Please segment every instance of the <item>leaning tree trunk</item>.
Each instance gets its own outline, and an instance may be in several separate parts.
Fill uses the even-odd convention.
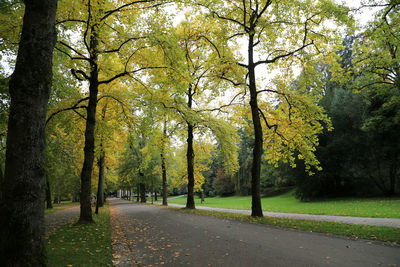
[[[99,173],[98,186],[97,196],[96,207],[95,213],[98,214],[98,211],[99,207],[103,207],[104,203],[104,190],[105,170],[105,153],[103,150],[99,159],[98,162]]]
[[[51,196],[51,191],[49,182],[46,177],[46,207],[47,209],[51,209],[53,208]]]
[[[2,266],[46,266],[44,238],[45,162],[45,128],[46,114],[52,79],[52,57],[56,40],[55,19],[57,4],[57,0],[25,0],[25,11],[21,36],[15,70],[10,81],[9,89],[11,97],[8,126],[5,172],[2,188],[2,197],[0,205],[0,261]]]
[[[80,217],[78,222],[83,224],[88,223],[93,223],[91,204],[91,176],[93,168],[95,141],[95,124],[97,103],[98,89],[99,85],[97,60],[98,56],[97,50],[98,42],[96,32],[97,28],[92,26],[92,31],[90,43],[91,56],[90,69],[91,67],[89,85],[89,100],[87,108],[87,113],[85,135],[84,160],[81,175],[81,183],[80,206]]]
[[[263,136],[262,127],[261,123],[257,98],[257,92],[255,74],[255,66],[253,61],[254,35],[249,35],[248,58],[248,70],[250,98],[250,102],[254,132],[254,139],[255,137],[253,152],[253,160],[251,172],[252,177],[251,181],[252,203],[252,211],[251,216],[261,217],[263,216],[261,204],[260,191],[260,182],[261,160],[263,149]]]

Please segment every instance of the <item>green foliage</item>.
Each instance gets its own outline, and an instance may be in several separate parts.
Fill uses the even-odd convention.
[[[95,224],[75,224],[75,220],[59,228],[48,238],[46,246],[48,259],[48,266],[95,266],[113,266],[112,258],[111,230],[108,205],[101,209],[98,215],[94,215]]]

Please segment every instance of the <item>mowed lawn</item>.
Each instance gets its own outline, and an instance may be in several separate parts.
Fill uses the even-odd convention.
[[[362,198],[352,198],[332,199],[308,202],[302,202],[296,199],[293,191],[277,196],[262,198],[262,207],[264,211],[292,213],[317,214],[345,216],[366,217],[389,218],[400,218],[400,198]],[[251,196],[233,196],[231,197],[220,197],[206,198],[202,205],[199,197],[195,197],[195,202],[197,206],[203,206],[219,208],[251,210]],[[168,199],[168,203],[186,204],[186,195],[179,197],[172,197]]]

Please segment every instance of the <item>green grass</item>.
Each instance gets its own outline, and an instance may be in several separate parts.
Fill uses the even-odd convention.
[[[45,209],[45,214],[53,213],[61,210],[77,206],[79,206],[79,202],[63,201],[59,204],[53,204],[53,208],[51,209]]]
[[[96,224],[76,225],[76,220],[63,226],[58,229],[48,238],[46,247],[48,259],[48,266],[80,266],[84,267],[99,266],[113,266],[112,259],[111,226],[110,227],[109,208],[107,204],[100,211],[98,215],[93,214]]]
[[[264,211],[292,213],[314,214],[363,217],[390,218],[400,218],[400,199],[386,199],[382,198],[362,199],[354,198],[332,199],[308,202],[301,202],[294,197],[294,192],[292,191],[278,196],[262,198],[262,206]],[[200,203],[200,198],[196,197],[195,202],[197,206],[204,206],[222,208],[251,210],[251,196],[233,196],[231,197],[220,197],[206,198],[203,204]],[[168,203],[186,204],[186,197],[173,197],[168,199]]]
[[[281,227],[301,230],[339,235],[356,238],[375,240],[400,244],[400,229],[392,227],[369,226],[330,222],[305,220],[299,220],[282,218],[268,217],[257,218],[246,215],[223,212],[219,212],[206,210],[194,210],[170,207],[167,208],[178,210],[178,211],[204,215],[247,222],[256,223]]]

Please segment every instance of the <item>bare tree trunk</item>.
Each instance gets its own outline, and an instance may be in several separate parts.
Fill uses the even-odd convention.
[[[99,85],[97,61],[98,57],[97,47],[98,45],[97,34],[97,27],[93,25],[90,37],[91,59],[90,64],[91,72],[90,70],[89,91],[89,100],[87,108],[87,113],[85,135],[84,160],[81,175],[81,184],[80,207],[80,217],[78,222],[83,224],[88,223],[93,223],[91,204],[91,176],[93,168],[95,141],[95,130],[97,101],[98,89]]]
[[[55,20],[57,5],[57,0],[26,0],[23,24],[15,70],[10,81],[9,89],[11,97],[8,126],[6,158],[4,180],[2,186],[2,197],[0,205],[0,261],[2,266],[45,266],[46,262],[44,240],[45,160],[45,148],[46,144],[45,131],[46,114],[52,79],[52,59],[54,46],[56,41]]]
[[[47,209],[51,209],[53,208],[51,196],[51,191],[49,182],[46,177],[46,207]]]
[[[96,204],[96,208],[95,213],[98,214],[98,211],[99,207],[103,207],[104,203],[104,189],[105,169],[105,153],[106,152],[102,151],[101,155],[98,161],[99,175],[98,184],[97,199]],[[100,145],[101,147],[103,146],[101,145]]]
[[[187,199],[186,208],[191,209],[195,209],[194,194],[194,160],[193,139],[193,133],[194,127],[191,122],[187,122],[188,129],[187,131],[188,135],[187,140],[187,165],[188,183],[187,187],[188,191]],[[189,87],[188,98],[188,107],[191,108],[192,106],[193,95],[191,86]]]
[[[252,176],[251,184],[252,200],[252,211],[251,216],[259,217],[263,216],[261,204],[260,191],[260,182],[261,160],[263,149],[263,136],[262,127],[261,123],[257,98],[257,92],[255,74],[255,66],[253,61],[254,35],[249,35],[248,54],[249,62],[248,64],[249,78],[250,102],[254,132],[254,137],[255,139],[253,151],[253,160],[251,172]]]
[[[137,192],[136,201],[139,202],[140,190],[140,184],[138,184],[137,187]]]

